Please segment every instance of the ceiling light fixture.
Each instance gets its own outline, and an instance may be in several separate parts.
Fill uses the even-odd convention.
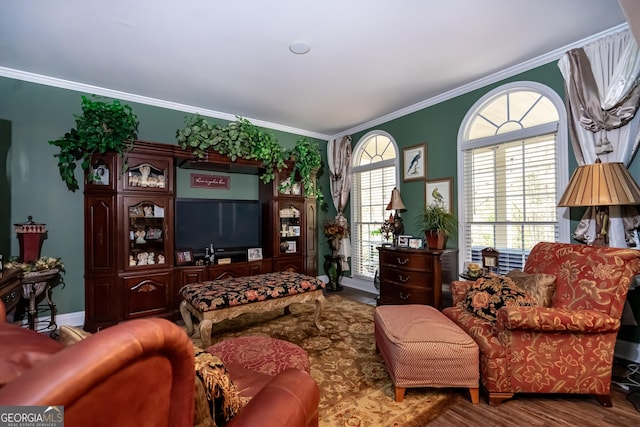
[[[307,42],[301,41],[293,41],[289,46],[289,50],[293,53],[298,55],[302,55],[308,53],[311,49],[309,44]]]

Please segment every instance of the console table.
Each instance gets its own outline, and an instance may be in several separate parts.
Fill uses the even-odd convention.
[[[437,250],[421,249],[414,249],[395,247],[378,247],[380,264],[379,268],[380,274],[380,295],[377,301],[378,305],[395,304],[424,304],[433,306],[439,309],[442,305],[442,283],[449,283],[457,279],[458,273],[458,249]]]

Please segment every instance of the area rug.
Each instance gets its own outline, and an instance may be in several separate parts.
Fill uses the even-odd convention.
[[[294,304],[290,306],[291,314],[283,314],[282,310],[257,314],[251,313],[213,325],[212,344],[229,337],[247,335],[264,335],[294,343],[308,351],[311,364],[311,375],[320,387],[319,421],[320,427],[332,427],[355,426],[362,427],[395,426],[416,427],[426,425],[445,411],[461,395],[453,390],[445,389],[423,388],[408,389],[403,402],[395,403],[393,385],[381,357],[375,349],[373,314],[374,307],[332,293],[327,299],[320,323],[326,328],[320,333],[313,323],[314,304]],[[202,343],[197,333],[193,338],[195,344],[201,347]]]

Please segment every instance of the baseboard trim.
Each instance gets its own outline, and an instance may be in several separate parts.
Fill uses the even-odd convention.
[[[70,326],[83,327],[84,323],[85,311],[75,312],[56,315],[55,322],[56,320],[57,327],[64,325]],[[51,332],[55,329],[49,326],[50,322],[50,316],[46,316],[42,317],[38,317],[35,321],[35,330],[39,332]],[[22,323],[26,328],[27,322],[26,317]]]

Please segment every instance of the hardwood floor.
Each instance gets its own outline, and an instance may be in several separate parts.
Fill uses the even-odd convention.
[[[612,385],[611,399],[613,404],[611,408],[603,407],[593,396],[575,395],[543,395],[527,394],[519,395],[496,406],[488,406],[486,395],[481,394],[480,404],[473,405],[469,398],[468,391],[455,389],[460,395],[456,403],[429,425],[435,427],[455,426],[460,427],[491,426],[495,427],[530,426],[640,426],[640,387],[631,388],[638,391],[629,395],[620,387]],[[376,295],[345,287],[339,294],[374,306]],[[614,369],[614,375],[618,372],[624,375],[628,362],[619,360]],[[412,393],[409,388],[406,393]],[[635,405],[630,400],[635,401]]]

